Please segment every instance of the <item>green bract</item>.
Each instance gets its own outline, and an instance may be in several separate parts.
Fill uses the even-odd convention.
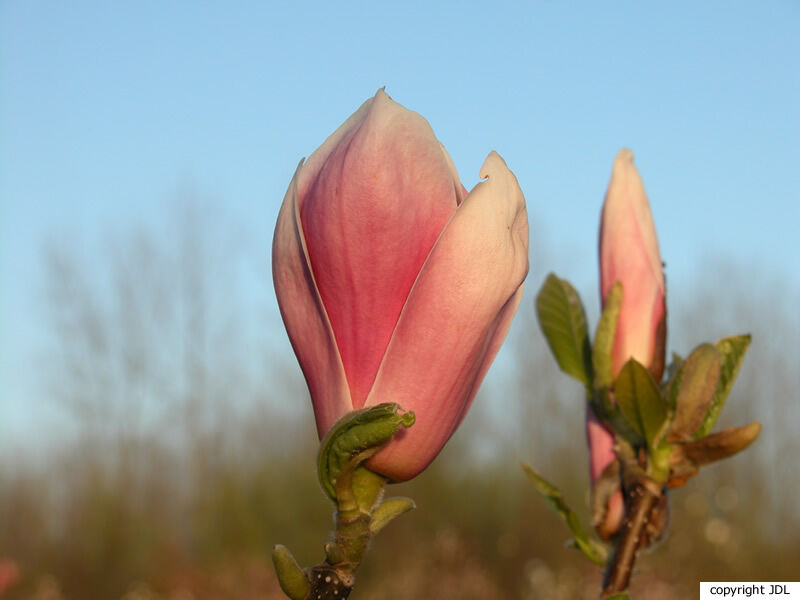
[[[397,403],[384,403],[375,406],[354,411],[344,416],[333,425],[321,442],[318,458],[318,477],[323,488],[333,502],[337,501],[336,482],[343,472],[352,472],[361,463],[374,454],[383,446],[389,442],[400,427],[410,427],[415,421],[414,412],[399,413],[400,407]]]

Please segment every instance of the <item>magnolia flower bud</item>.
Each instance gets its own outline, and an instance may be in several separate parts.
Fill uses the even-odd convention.
[[[600,289],[603,305],[614,283],[620,281],[623,287],[622,301],[611,355],[613,377],[617,375],[627,361],[633,358],[649,368],[656,381],[660,381],[664,368],[666,324],[665,282],[655,229],[648,201],[641,178],[633,163],[633,153],[623,148],[616,157],[602,212],[599,237]],[[591,409],[587,408],[586,428],[590,454],[590,472],[596,504],[605,504],[605,510],[595,518],[598,534],[608,539],[620,528],[624,514],[622,491],[615,491],[600,499],[595,485],[603,472],[615,459],[613,434],[597,420]]]
[[[435,457],[461,422],[508,330],[519,303],[528,266],[528,223],[524,199],[516,179],[500,156],[491,152],[480,171],[483,181],[467,194],[450,158],[423,117],[400,106],[381,90],[367,101],[296,170],[278,217],[273,244],[273,277],[282,317],[309,387],[320,438],[345,412],[390,401],[416,413],[416,425],[397,434],[392,442],[367,462],[370,468],[394,481],[408,480],[424,469]]]
[[[623,296],[612,353],[612,370],[615,377],[631,357],[650,369],[656,381],[660,381],[664,368],[664,360],[666,325],[665,282],[655,229],[648,201],[641,178],[633,163],[633,153],[623,148],[616,157],[602,212],[599,238],[600,290],[603,303],[614,283],[620,281],[623,287]]]

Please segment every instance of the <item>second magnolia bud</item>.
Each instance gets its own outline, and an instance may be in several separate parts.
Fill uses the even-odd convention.
[[[632,358],[647,366],[657,382],[661,379],[664,369],[666,329],[666,309],[665,282],[655,229],[648,200],[642,180],[633,162],[633,152],[624,148],[618,154],[615,160],[602,211],[599,236],[600,293],[603,306],[615,282],[621,283],[623,292],[611,357],[612,375],[616,377],[626,362]],[[607,539],[617,532],[624,516],[623,495],[621,490],[611,491],[596,488],[601,475],[615,460],[613,433],[597,421],[591,409],[587,407],[587,439],[590,451],[590,469],[595,509],[595,525],[599,534]]]
[[[615,377],[631,357],[649,368],[655,379],[659,382],[663,374],[666,331],[666,312],[665,281],[655,228],[642,180],[633,162],[633,152],[623,148],[616,157],[602,212],[599,236],[600,290],[603,303],[614,283],[618,281],[623,285],[623,296],[612,353],[612,370]]]

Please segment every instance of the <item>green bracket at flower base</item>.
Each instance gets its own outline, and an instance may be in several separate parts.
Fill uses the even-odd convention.
[[[341,502],[336,487],[336,483],[340,476],[349,477],[357,467],[388,443],[401,426],[406,428],[412,426],[415,421],[415,416],[413,412],[400,413],[401,407],[395,403],[384,403],[375,406],[354,411],[343,416],[332,426],[321,442],[318,458],[318,477],[323,488],[333,502]]]

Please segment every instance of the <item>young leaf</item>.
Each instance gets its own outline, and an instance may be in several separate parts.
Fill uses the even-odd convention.
[[[680,380],[675,400],[674,415],[671,426],[670,435],[676,439],[691,439],[706,417],[719,383],[721,362],[720,354],[712,344],[702,344],[693,350],[680,369]]]
[[[562,371],[584,383],[587,387],[591,386],[592,375],[591,355],[585,311],[578,294],[568,281],[558,278],[555,274],[550,273],[541,288],[536,299],[537,316],[542,331],[559,366]]]
[[[727,337],[720,340],[715,345],[721,357],[721,368],[719,380],[711,405],[702,424],[695,434],[696,439],[708,435],[716,422],[730,392],[737,375],[743,359],[751,340],[751,336],[747,334]]]
[[[595,564],[604,565],[607,559],[608,553],[606,546],[590,536],[583,527],[577,515],[566,503],[560,490],[543,478],[528,464],[521,463],[522,468],[533,483],[537,491],[566,524],[574,536],[575,546],[580,550]]]
[[[622,413],[614,397],[611,389],[607,387],[598,387],[590,397],[590,402],[592,409],[597,417],[619,436],[633,446],[641,446],[644,442],[644,437],[630,424]]]
[[[613,348],[619,314],[623,296],[623,286],[618,280],[612,287],[605,299],[605,305],[597,327],[592,352],[592,360],[595,377],[594,384],[596,388],[610,387],[613,382],[611,353]]]
[[[614,387],[615,397],[622,413],[634,429],[643,436],[651,449],[655,449],[662,433],[667,419],[667,408],[660,394],[659,387],[646,367],[634,359],[630,359],[623,367],[616,380]]]
[[[695,476],[701,467],[732,456],[748,447],[760,435],[761,425],[758,421],[745,426],[727,429],[692,441],[675,443],[671,447],[671,453],[669,457],[670,478],[667,484],[670,488],[682,487],[688,479]]]
[[[376,534],[392,520],[398,516],[415,508],[415,503],[411,499],[403,497],[395,497],[385,500],[376,506],[371,515],[371,519],[369,528],[372,535]]]
[[[280,545],[276,545],[273,549],[272,557],[273,563],[278,579],[280,587],[291,600],[304,600],[307,596],[310,589],[310,585],[305,573],[299,566],[293,556],[285,546]]]

